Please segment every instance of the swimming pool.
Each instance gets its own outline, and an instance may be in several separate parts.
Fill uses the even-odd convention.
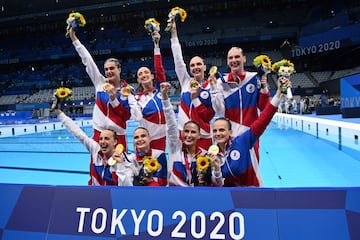
[[[335,144],[287,127],[283,127],[276,123],[271,123],[261,138],[260,151],[260,166],[265,187],[345,187],[360,186],[360,161],[355,155],[339,150]],[[0,183],[33,184],[60,185],[86,185],[88,180],[89,154],[83,145],[65,129],[23,134],[16,136],[0,138]],[[135,122],[129,121],[127,135],[129,150],[133,150],[132,132],[139,125]],[[91,126],[85,126],[81,128],[91,137],[92,131]]]

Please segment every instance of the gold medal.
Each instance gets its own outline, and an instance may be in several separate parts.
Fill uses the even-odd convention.
[[[111,166],[115,165],[116,164],[116,160],[111,157],[110,157],[108,161],[108,165]]]
[[[200,86],[198,82],[199,81],[197,81],[193,79],[192,79],[190,83],[190,87],[193,89],[198,89]]]
[[[110,83],[106,83],[102,85],[102,87],[104,91],[108,91],[111,87],[111,84]]]
[[[129,96],[131,93],[131,88],[128,86],[124,87],[121,89],[121,94],[125,96]]]
[[[124,146],[122,144],[118,144],[115,149],[115,151],[119,153],[120,155],[124,150]]]
[[[208,153],[216,155],[219,153],[219,147],[216,145],[211,145],[208,150]]]
[[[216,74],[218,70],[217,66],[212,66],[209,71],[210,76],[211,75],[215,75]]]

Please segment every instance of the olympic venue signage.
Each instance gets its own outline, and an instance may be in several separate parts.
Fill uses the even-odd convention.
[[[342,47],[341,42],[342,41],[337,40],[335,41],[324,42],[308,46],[304,47],[298,47],[294,49],[291,50],[291,57],[297,57],[309,55],[314,54],[323,53],[337,50],[341,48]]]
[[[360,239],[360,188],[293,188],[275,189],[253,188],[206,188],[154,187],[84,187],[21,185],[0,184],[0,239],[106,239],[265,239]]]

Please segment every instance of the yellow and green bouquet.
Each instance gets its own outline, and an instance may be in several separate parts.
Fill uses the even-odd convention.
[[[266,55],[260,55],[256,57],[255,57],[253,61],[253,63],[257,70],[260,76],[261,75],[262,75],[270,73],[272,70],[272,66],[270,58]]]
[[[69,31],[71,28],[76,32],[78,29],[78,27],[82,27],[85,26],[86,22],[85,18],[84,17],[81,13],[77,12],[73,12],[71,13],[70,13],[66,21],[67,25],[66,29],[66,33],[65,36],[68,37],[69,37]]]
[[[143,158],[143,168],[145,176],[151,176],[157,171],[161,168],[161,167],[157,159],[151,156],[147,156]]]
[[[206,155],[199,155],[196,160],[196,173],[197,181],[199,186],[204,186],[208,185],[211,181],[211,172],[209,175],[208,171],[212,166],[210,158]]]
[[[184,22],[187,17],[187,12],[183,9],[177,6],[173,8],[172,8],[168,15],[168,18],[167,22],[169,23],[173,21],[176,21],[179,17],[181,22]],[[168,25],[165,30],[166,31],[168,32],[171,31],[171,26]]]
[[[160,23],[154,18],[150,18],[145,21],[144,27],[150,34],[154,32],[160,32]],[[153,39],[155,43],[158,43],[159,39],[155,38]]]
[[[196,162],[196,169],[198,173],[198,174],[200,173],[204,173],[202,174],[206,173],[208,168],[211,167],[211,162],[208,156],[205,156],[201,155],[197,157]]]
[[[288,60],[287,59],[283,59],[279,61],[274,63],[272,66],[272,71],[276,73],[277,73],[278,76],[290,77],[291,74],[295,73],[295,71],[294,64]]]
[[[147,185],[149,181],[152,177],[154,173],[155,173],[161,169],[161,165],[156,158],[155,158],[151,156],[145,156],[144,158],[143,156],[142,163],[143,165],[141,169],[140,170],[139,174],[136,178],[137,185],[141,185],[142,186]]]
[[[68,88],[64,87],[59,87],[55,92],[55,96],[60,100],[64,100],[69,98],[72,97],[72,90]]]
[[[295,71],[294,64],[288,60],[287,59],[283,59],[277,62],[272,65],[272,71],[273,71],[279,76],[280,80],[280,81],[284,78],[290,78],[290,77]],[[284,86],[281,87],[281,92],[287,94],[287,98],[290,99],[293,97],[292,92],[291,94],[291,89]]]
[[[63,100],[71,99],[72,97],[72,90],[69,88],[63,87],[59,87],[59,88],[55,90],[50,109],[51,113],[53,111],[60,106],[61,102],[65,101]]]
[[[68,88],[64,87],[58,87],[54,93],[51,106],[50,111],[54,111],[57,107],[58,109],[60,103],[65,100],[73,98],[72,97],[72,90]]]
[[[146,20],[145,21],[144,28],[150,33],[155,32],[159,32],[160,30],[160,23],[154,18],[150,18]]]

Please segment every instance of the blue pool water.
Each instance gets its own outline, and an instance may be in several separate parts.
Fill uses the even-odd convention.
[[[260,166],[265,187],[343,187],[360,186],[360,160],[354,155],[350,155],[338,149],[335,145],[307,134],[291,129],[279,129],[272,122],[260,139]],[[0,138],[0,183],[36,184],[57,185],[86,185],[88,180],[89,155],[85,147],[66,130],[56,130],[58,131],[30,134],[4,138]],[[133,151],[132,133],[137,124],[133,123],[128,125],[127,137],[129,149]],[[90,137],[92,133],[92,127],[84,127],[83,129]]]

